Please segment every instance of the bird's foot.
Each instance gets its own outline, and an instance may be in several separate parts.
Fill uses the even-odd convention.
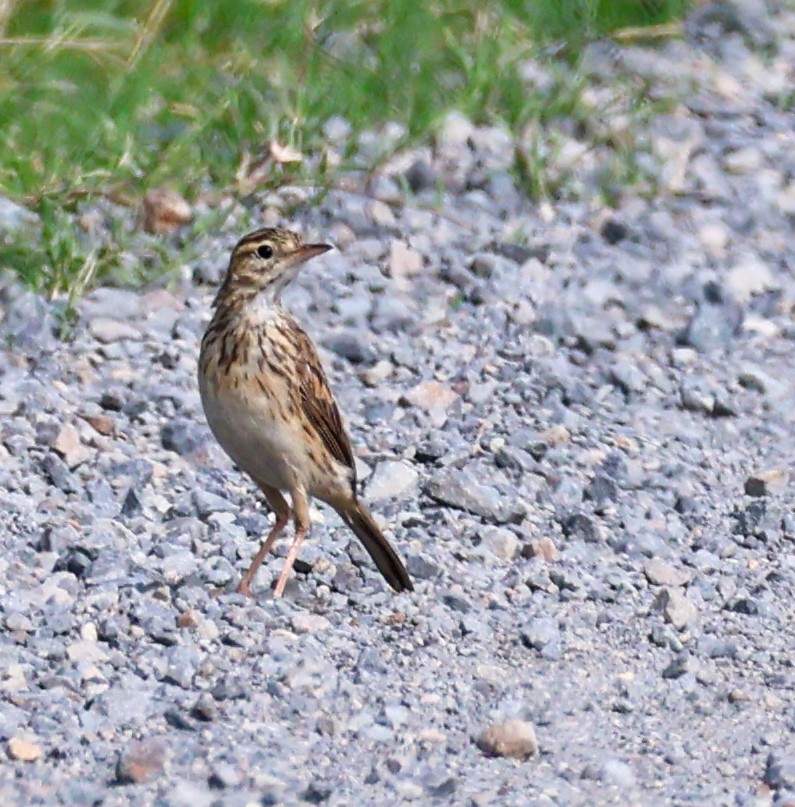
[[[236,593],[240,594],[253,600],[254,596],[251,590],[249,581],[243,579],[236,589]]]

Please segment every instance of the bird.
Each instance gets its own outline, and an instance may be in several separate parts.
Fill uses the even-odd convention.
[[[310,528],[309,501],[315,497],[331,506],[358,538],[387,582],[397,592],[414,590],[405,565],[357,494],[357,477],[352,446],[314,344],[281,302],[282,293],[306,262],[333,249],[329,244],[304,242],[300,235],[286,228],[260,228],[242,237],[233,248],[226,273],[213,302],[214,312],[202,340],[198,364],[198,384],[204,413],[212,434],[234,463],[258,486],[275,515],[275,521],[236,589],[239,593],[252,597],[251,583],[272,546],[292,517],[295,527],[294,538],[273,592],[275,598],[282,597],[292,567]]]

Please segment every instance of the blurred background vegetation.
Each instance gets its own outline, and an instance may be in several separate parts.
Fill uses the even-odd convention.
[[[426,141],[445,112],[456,108],[477,122],[499,121],[518,132],[527,121],[567,113],[574,99],[567,91],[535,97],[521,68],[529,57],[575,64],[587,41],[647,25],[650,36],[661,30],[675,32],[689,0],[261,0],[0,0],[0,46],[3,68],[0,78],[0,194],[27,206],[48,222],[77,199],[100,192],[134,200],[149,188],[167,185],[192,198],[207,188],[230,189],[246,155],[254,159],[274,142],[308,153],[323,145],[322,124],[333,116],[344,116],[356,132],[390,120],[404,124],[409,142]]]

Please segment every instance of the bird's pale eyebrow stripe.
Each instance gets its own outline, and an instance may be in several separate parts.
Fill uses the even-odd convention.
[[[290,249],[298,247],[301,242],[300,238],[293,236],[287,236],[272,228],[263,228],[247,235],[240,239],[236,247],[239,254],[247,254],[254,250],[243,249],[253,244],[255,249],[264,243],[271,244],[275,249],[284,248]]]
[[[262,243],[262,240],[257,240],[238,245],[236,252],[237,252],[238,256],[243,255],[254,254]]]
[[[241,238],[237,246],[240,247],[254,243],[258,244],[263,241],[271,240],[273,234],[271,230],[266,229],[262,229],[253,232]]]

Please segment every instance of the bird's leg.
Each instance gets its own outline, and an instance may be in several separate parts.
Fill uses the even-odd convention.
[[[276,519],[274,525],[266,537],[237,588],[237,592],[249,597],[253,596],[250,587],[253,578],[276,539],[289,521],[291,511],[285,499],[279,490],[260,483],[261,489],[274,513]]]
[[[296,487],[291,490],[291,494],[295,524],[295,537],[286,559],[284,567],[280,575],[274,590],[274,598],[280,598],[283,594],[289,574],[298,555],[302,543],[310,527],[309,506],[307,496],[303,488]]]

